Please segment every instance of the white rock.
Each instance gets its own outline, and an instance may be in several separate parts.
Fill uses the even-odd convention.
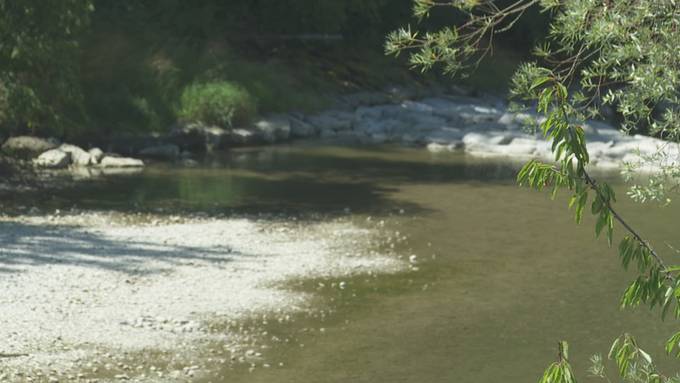
[[[92,160],[92,156],[88,152],[77,146],[69,144],[62,144],[58,149],[64,152],[70,153],[71,157],[71,161],[72,165],[79,166],[88,166],[96,162]]]
[[[106,156],[101,159],[100,166],[105,167],[143,167],[145,163],[141,160],[132,158],[122,157],[118,157]]]
[[[254,132],[267,143],[271,143],[286,140],[290,137],[291,131],[291,124],[289,119],[287,116],[279,115],[261,119],[254,123]]]
[[[33,162],[36,166],[46,168],[65,168],[70,164],[71,160],[71,154],[57,149],[51,149],[39,155]]]
[[[225,141],[227,144],[238,145],[246,145],[253,144],[256,138],[255,134],[252,131],[244,129],[234,129],[225,134]]]
[[[435,153],[443,152],[448,151],[448,149],[447,145],[443,145],[435,142],[434,142],[427,144],[427,146],[426,147],[428,151]]]
[[[515,123],[515,115],[512,113],[506,112],[499,118],[497,122],[504,125],[510,125]]]
[[[95,163],[99,163],[104,156],[104,152],[100,149],[96,147],[91,149],[88,152],[94,162]]]
[[[490,138],[488,135],[474,132],[469,133],[465,134],[462,140],[466,147],[466,150],[471,149],[489,146],[490,144]]]

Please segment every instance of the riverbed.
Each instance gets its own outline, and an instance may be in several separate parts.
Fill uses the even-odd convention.
[[[409,382],[534,381],[554,358],[557,340],[569,340],[576,369],[585,377],[589,357],[596,353],[606,354],[613,339],[625,331],[634,334],[663,367],[670,363],[662,357],[662,344],[675,328],[646,310],[620,311],[617,302],[631,274],[623,271],[607,241],[594,239],[592,219],[576,226],[565,199],[558,196],[554,202],[545,195],[516,187],[513,178],[521,162],[477,158],[461,153],[432,153],[424,150],[385,146],[359,147],[305,144],[236,150],[203,160],[196,168],[153,165],[139,173],[81,181],[75,186],[40,195],[16,195],[2,203],[9,221],[30,222],[39,229],[53,220],[78,225],[80,217],[120,226],[117,239],[133,237],[125,227],[142,224],[150,234],[165,232],[172,244],[196,248],[186,232],[168,233],[172,225],[261,221],[263,230],[285,227],[295,235],[286,238],[291,243],[310,232],[330,236],[347,229],[347,251],[333,250],[339,255],[367,254],[364,270],[336,273],[293,273],[275,281],[278,293],[295,295],[299,309],[287,311],[270,302],[252,314],[234,318],[215,315],[203,320],[213,334],[236,334],[236,338],[213,339],[168,351],[149,343],[143,352],[116,359],[94,373],[84,353],[82,379],[133,379],[167,381],[238,382]],[[673,221],[680,211],[676,204],[663,208],[652,205],[639,206],[627,200],[616,172],[598,174],[618,186],[621,212],[660,248],[680,247],[677,225]],[[121,326],[147,320],[140,313]],[[369,242],[353,236],[351,230],[370,235]],[[225,314],[226,306],[203,310]],[[178,320],[192,324],[189,311]],[[375,259],[383,260],[389,267],[376,266]],[[226,298],[207,302],[225,304]]]

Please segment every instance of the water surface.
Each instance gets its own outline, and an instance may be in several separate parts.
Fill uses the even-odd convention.
[[[227,366],[206,382],[535,382],[548,364],[555,358],[557,340],[569,340],[576,369],[587,382],[588,356],[597,353],[606,354],[613,338],[626,331],[634,334],[663,367],[673,365],[661,356],[664,339],[674,331],[673,323],[663,323],[645,309],[620,312],[617,301],[631,275],[620,268],[614,250],[594,238],[591,218],[577,227],[563,197],[553,202],[545,195],[516,187],[514,179],[518,164],[496,160],[479,160],[460,154],[435,155],[421,149],[314,146],[285,146],[236,151],[204,161],[198,169],[153,165],[140,174],[97,181],[57,194],[44,203],[51,206],[166,211],[185,210],[233,213],[283,213],[304,218],[346,216],[361,225],[373,227],[383,219],[386,235],[405,237],[394,249],[404,256],[417,255],[419,270],[391,276],[362,276],[346,280],[346,290],[330,287],[335,281],[300,281],[289,286],[317,293],[319,312],[285,324],[268,323],[260,329],[288,342],[274,342],[263,352],[269,369],[259,364],[253,369]],[[680,248],[677,221],[679,204],[666,208],[636,205],[627,200],[615,173],[602,175],[619,186],[619,211],[670,256],[666,243]]]

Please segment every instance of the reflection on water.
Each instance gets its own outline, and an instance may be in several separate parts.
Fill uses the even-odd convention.
[[[347,289],[321,288],[317,281],[303,281],[299,287],[320,294],[320,308],[334,312],[324,318],[312,315],[284,325],[268,324],[267,332],[289,342],[276,343],[264,353],[272,368],[227,369],[205,381],[257,382],[534,382],[554,357],[558,339],[570,340],[576,367],[584,378],[589,355],[607,352],[611,341],[625,330],[636,335],[663,367],[671,363],[662,357],[663,340],[674,330],[673,323],[663,323],[646,310],[619,312],[618,299],[630,276],[620,269],[614,250],[594,238],[591,219],[576,227],[562,197],[552,202],[547,196],[514,186],[515,165],[476,160],[462,155],[433,155],[421,150],[386,148],[358,149],[327,147],[282,147],[265,149],[236,151],[204,162],[200,168],[151,167],[142,173],[90,184],[75,191],[60,193],[46,204],[120,209],[139,208],[180,208],[210,211],[247,211],[343,214],[348,207],[357,223],[384,218],[387,231],[404,233],[408,239],[397,246],[400,253],[417,255],[420,271],[393,276],[361,276],[346,281]],[[665,209],[631,204],[620,191],[620,210],[650,239],[680,247],[680,238],[674,219],[680,211],[677,204]]]

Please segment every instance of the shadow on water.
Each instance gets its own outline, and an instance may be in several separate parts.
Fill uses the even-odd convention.
[[[349,208],[352,212],[374,214],[404,210],[412,214],[422,214],[430,211],[411,202],[394,200],[391,196],[402,184],[424,183],[429,184],[463,182],[470,184],[495,182],[512,184],[517,166],[490,161],[477,161],[461,155],[433,155],[421,149],[376,148],[362,149],[342,147],[307,148],[299,146],[282,146],[262,149],[239,150],[204,159],[197,168],[185,168],[163,165],[153,165],[138,174],[105,178],[82,183],[74,187],[53,192],[48,196],[39,196],[39,206],[47,208],[66,208],[71,207],[133,211],[145,210],[175,212],[184,210],[214,213],[285,213],[306,214],[310,212],[329,214],[341,213]],[[11,197],[9,204],[34,204],[36,195],[27,194]]]

